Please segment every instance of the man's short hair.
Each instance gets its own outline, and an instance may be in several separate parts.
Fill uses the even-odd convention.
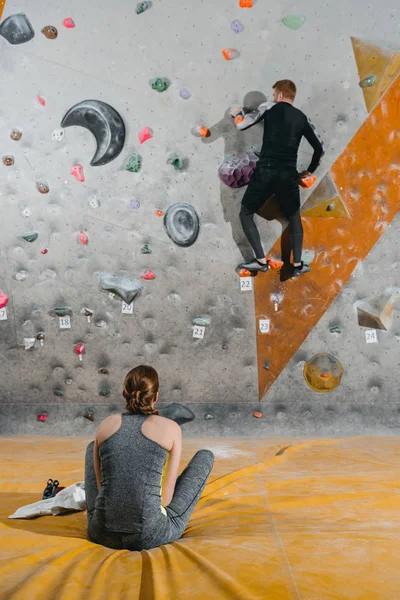
[[[294,99],[296,95],[296,86],[293,81],[286,79],[282,80],[280,80],[275,83],[272,87],[278,92],[282,93],[284,97],[294,100]]]

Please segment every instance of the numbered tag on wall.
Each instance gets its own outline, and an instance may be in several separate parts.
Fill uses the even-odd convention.
[[[71,328],[71,320],[70,316],[59,317],[59,328],[62,329],[67,329]]]
[[[122,302],[122,314],[133,314],[133,302],[132,302],[129,304],[128,304],[123,301]]]
[[[376,329],[375,331],[374,329],[371,330],[367,330],[365,331],[365,335],[366,343],[376,343],[378,342]]]
[[[253,278],[251,277],[241,277],[240,280],[240,291],[252,291],[253,287]]]
[[[5,320],[7,320],[7,311],[5,307],[4,307],[0,309],[0,321]]]
[[[203,339],[204,338],[205,330],[205,326],[194,326],[193,331],[193,338]]]
[[[261,334],[266,334],[270,332],[270,319],[259,319],[259,330]]]

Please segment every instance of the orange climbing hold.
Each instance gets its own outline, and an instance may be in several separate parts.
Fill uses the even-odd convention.
[[[226,48],[222,50],[222,54],[226,60],[230,60],[235,57],[236,51],[234,48]]]
[[[253,416],[257,418],[262,418],[263,414],[261,412],[257,412],[257,411],[253,413]]]
[[[157,209],[155,212],[156,215],[160,217],[162,217],[164,213],[163,212],[162,210]]]
[[[299,185],[303,188],[308,188],[315,184],[317,177],[313,175],[311,176],[305,177],[300,179],[300,181]]]
[[[267,262],[269,266],[270,269],[272,269],[276,270],[282,268],[284,263],[280,260],[275,260],[271,258],[267,257]]]
[[[252,0],[240,0],[239,2],[239,6],[243,8],[252,8],[253,4]]]

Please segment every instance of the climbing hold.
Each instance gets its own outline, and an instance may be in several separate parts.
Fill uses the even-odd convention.
[[[236,57],[237,56],[237,52],[236,49],[232,48],[226,48],[222,50],[222,53],[224,57],[226,60],[230,60]]]
[[[0,309],[5,307],[7,304],[9,299],[7,295],[3,292],[0,289]]]
[[[239,33],[243,31],[244,30],[244,26],[242,25],[240,21],[235,19],[236,20],[233,20],[231,24],[231,28],[235,33]]]
[[[79,343],[74,345],[74,351],[78,354],[80,362],[81,360],[82,362],[82,356],[85,350],[85,344],[83,343]]]
[[[41,251],[41,252],[42,255],[46,255],[48,253],[48,249],[47,248],[43,248]]]
[[[55,141],[61,141],[64,137],[65,133],[64,129],[58,128],[60,129],[54,129],[52,133],[52,140]]]
[[[330,333],[335,334],[335,333],[340,334],[343,332],[343,328],[339,325],[334,325],[329,328]]]
[[[68,385],[72,385],[73,381],[73,379],[71,378],[66,378],[64,381],[65,384]]]
[[[125,142],[125,126],[121,117],[115,109],[103,101],[95,100],[86,100],[76,104],[66,112],[61,122],[61,127],[80,126],[89,130],[95,137],[97,146],[96,151],[90,163],[93,166],[99,166],[107,164],[116,158],[122,150]]]
[[[224,343],[222,346],[222,349],[225,350],[229,349],[229,348],[228,344]]]
[[[14,277],[16,281],[23,281],[27,279],[28,275],[28,274],[26,271],[22,270],[18,272],[17,272]]]
[[[2,161],[5,166],[12,166],[14,163],[14,157],[10,155],[5,155],[7,156],[3,156]]]
[[[141,275],[141,278],[145,280],[151,280],[155,279],[155,274],[150,270],[152,269],[147,269],[145,273]]]
[[[224,184],[231,188],[239,188],[248,185],[249,182],[255,170],[258,159],[258,157],[254,152],[250,151],[238,155],[226,160],[220,167],[218,173],[219,177]]]
[[[166,78],[158,77],[157,77],[151,81],[151,88],[159,92],[162,92],[168,89],[169,83]]]
[[[142,163],[141,157],[138,153],[134,153],[129,159],[125,167],[125,170],[136,173],[140,171],[141,167],[141,161]]]
[[[262,418],[263,414],[260,412],[257,411],[253,413],[253,415],[254,417],[259,419]]]
[[[208,128],[201,124],[196,126],[191,129],[191,134],[197,137],[209,137],[211,134]]]
[[[104,291],[110,292],[118,295],[126,304],[130,304],[137,295],[143,290],[143,286],[138,280],[120,275],[104,272],[100,274],[100,288]]]
[[[98,374],[102,374],[104,375],[109,374],[109,370],[106,368],[99,368],[98,370]]]
[[[99,396],[106,397],[110,395],[111,393],[111,392],[110,388],[106,387],[102,387],[99,391]]]
[[[44,344],[45,335],[44,332],[40,331],[41,332],[38,332],[36,336],[36,340],[40,341],[40,345],[43,346]]]
[[[82,165],[78,164],[74,164],[71,169],[71,173],[77,180],[81,182],[85,181],[84,175],[83,173],[83,169]]]
[[[151,130],[146,125],[139,133],[139,140],[140,144],[144,143],[144,142],[153,137],[152,134]]]
[[[181,88],[180,92],[180,96],[184,99],[188,99],[192,96],[191,95],[190,91],[185,88]]]
[[[96,209],[100,207],[100,201],[93,195],[89,197],[88,202],[89,207]]]
[[[41,31],[45,36],[46,38],[51,39],[56,39],[58,35],[58,31],[57,31],[56,27],[49,25],[44,27],[43,27]]]
[[[42,96],[38,96],[38,98],[37,98],[39,103],[43,106],[47,105],[46,104],[46,101],[45,100]]]
[[[28,232],[30,233],[25,233],[21,235],[21,238],[28,242],[32,243],[33,242],[38,238],[38,233],[36,232]]]
[[[206,420],[211,420],[215,418],[213,414],[211,413],[205,413],[204,418]]]
[[[274,305],[274,309],[276,313],[277,312],[279,308],[279,303],[281,298],[280,297],[278,294],[271,294],[271,301],[272,301]]]
[[[21,139],[22,135],[22,131],[18,129],[12,129],[11,133],[10,134],[10,138],[15,141],[19,141]]]
[[[47,194],[49,191],[49,187],[46,181],[39,181],[37,182],[36,183],[36,189],[42,194]]]
[[[129,199],[129,207],[132,209],[136,209],[140,208],[140,201],[136,198],[134,197]]]
[[[93,312],[94,312],[92,309],[85,307],[81,310],[81,314],[84,314],[87,318],[88,323],[92,322],[91,321],[91,317],[93,316]]]
[[[169,158],[167,162],[172,165],[175,169],[180,170],[182,170],[183,166],[183,162],[178,156],[174,156],[170,158]]]
[[[357,306],[358,323],[360,326],[370,328],[382,330],[389,330],[392,324],[393,303],[396,295],[390,291],[360,302]]]
[[[340,384],[343,372],[343,368],[339,360],[330,354],[326,353],[320,353],[313,356],[310,360],[305,363],[303,374],[306,381],[310,388],[317,392],[329,392],[337,388]]]
[[[59,317],[64,317],[68,315],[72,315],[72,311],[71,308],[67,307],[55,307],[51,312],[50,310],[50,315],[53,316],[55,315]]]
[[[37,414],[37,420],[43,422],[45,422],[47,419],[48,415],[47,411],[43,411]]]
[[[200,326],[206,326],[210,325],[211,321],[211,319],[210,315],[202,315],[198,317],[194,317],[191,322],[193,324],[191,325]]]
[[[149,245],[150,244],[144,244],[144,246],[142,246],[141,251],[142,254],[150,254],[152,251]]]
[[[303,25],[305,21],[305,17],[301,15],[288,15],[282,19],[282,23],[288,28],[293,30],[297,30]]]
[[[370,75],[359,82],[359,86],[362,88],[365,88],[370,87],[374,84],[376,80],[376,76],[372,74],[373,75]]]
[[[28,350],[34,347],[36,340],[35,338],[24,338],[24,344],[25,350]]]
[[[239,0],[239,6],[243,8],[250,8],[254,5],[253,4],[252,0]]]
[[[93,409],[89,409],[84,415],[85,418],[93,422],[94,420],[94,413]]]
[[[177,424],[182,425],[195,419],[194,413],[187,407],[179,403],[171,403],[167,407],[159,409],[160,415],[172,420],[176,422]]]
[[[190,204],[184,203],[176,203],[168,208],[164,218],[164,227],[167,234],[175,244],[186,247],[191,246],[196,240],[198,236],[200,227],[199,222],[199,218],[195,210]]]
[[[163,211],[159,209],[155,209],[157,210],[155,212],[156,216],[161,217],[164,215]]]
[[[335,208],[335,204],[333,203],[331,203],[327,205],[326,210],[327,211],[329,212],[334,210]]]
[[[69,28],[75,28],[75,24],[72,18],[69,17],[64,19],[63,22],[64,27]]]
[[[300,187],[307,189],[313,186],[317,180],[317,177],[313,175],[311,175],[309,176],[300,178],[299,183]]]
[[[263,365],[263,367],[265,370],[269,370],[269,361],[265,361]]]
[[[136,9],[136,14],[141,14],[150,7],[150,2],[146,0],[143,1],[138,3]]]
[[[107,326],[107,322],[104,320],[99,320],[95,322],[95,326],[101,328],[105,328]]]
[[[0,35],[6,39],[11,44],[15,45],[25,43],[31,40],[35,34],[31,24],[26,15],[21,13],[8,16],[0,25]]]
[[[83,245],[87,245],[88,243],[88,237],[84,231],[80,231],[79,236],[79,240]]]
[[[53,391],[53,393],[55,396],[62,397],[64,396],[64,391],[60,388],[55,388]]]

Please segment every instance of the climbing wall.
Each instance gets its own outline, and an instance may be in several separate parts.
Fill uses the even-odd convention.
[[[155,0],[148,5],[119,0],[112,5],[93,2],[6,1],[0,4],[0,137],[1,141],[0,190],[2,217],[0,224],[0,424],[3,433],[76,434],[91,432],[101,418],[122,408],[122,383],[125,373],[138,363],[152,364],[158,371],[161,379],[160,412],[183,423],[191,435],[387,432],[396,428],[397,346],[400,338],[397,308],[399,199],[394,186],[387,201],[387,170],[396,184],[399,166],[398,111],[384,100],[389,93],[394,105],[399,66],[393,0],[384,7],[340,4],[322,8],[314,0],[297,15],[292,5],[254,0],[251,8],[240,7],[239,0],[193,3]],[[314,190],[302,191],[306,260],[311,260],[312,272],[297,282],[268,272],[245,284],[235,272],[236,264],[252,255],[237,220],[244,189],[218,175],[220,166],[245,154],[251,158],[240,185],[246,183],[246,171],[261,143],[262,125],[242,133],[234,129],[228,107],[242,104],[249,110],[271,97],[271,85],[279,78],[292,78],[298,86],[296,105],[307,113],[324,139],[326,151]],[[374,144],[374,129],[382,126],[389,143],[383,171],[368,169],[368,151],[361,160],[362,127],[368,128],[368,149]],[[258,221],[265,249],[279,254],[284,221],[268,209]],[[337,166],[350,147],[353,158],[353,178],[344,192],[347,166]],[[360,254],[352,251],[351,239],[365,236],[366,226],[375,232]],[[361,209],[371,193],[376,195],[358,229],[352,200]],[[307,166],[312,152],[305,142],[299,152],[299,171]],[[375,187],[358,185],[364,174],[378,178]],[[339,276],[345,260],[347,277]],[[386,222],[378,231],[376,220]]]

